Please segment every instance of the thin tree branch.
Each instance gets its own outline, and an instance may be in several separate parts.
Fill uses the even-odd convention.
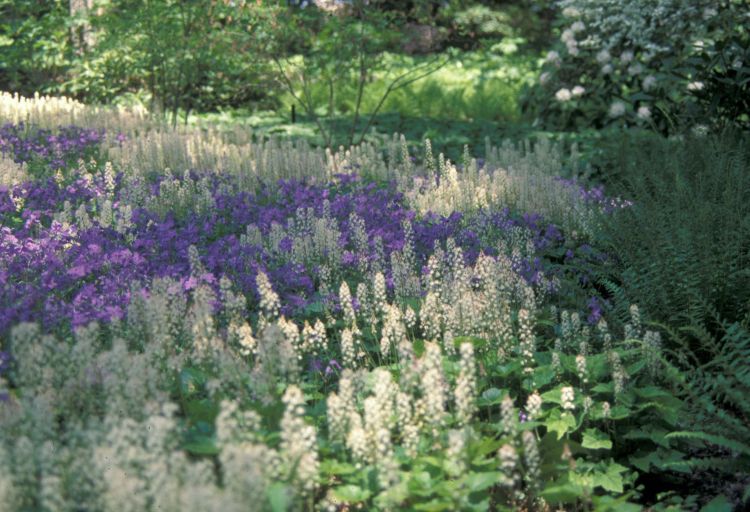
[[[450,59],[446,59],[441,62],[439,57],[436,57],[424,64],[418,66],[394,79],[390,84],[380,99],[376,107],[369,117],[367,124],[361,133],[357,144],[362,143],[367,132],[374,121],[375,117],[385,102],[388,97],[392,92],[407,86],[434,73],[447,64]],[[428,69],[423,73],[408,79],[406,78],[423,69]],[[440,62],[437,66],[430,68],[433,64]]]

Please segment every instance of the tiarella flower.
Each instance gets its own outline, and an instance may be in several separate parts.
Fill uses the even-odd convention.
[[[532,393],[534,394],[529,395],[526,405],[526,411],[529,418],[533,420],[537,418],[541,412],[542,400],[541,396],[536,392]]]
[[[571,411],[575,409],[574,398],[575,400],[575,393],[573,387],[568,387],[561,388],[561,403],[564,410]]]

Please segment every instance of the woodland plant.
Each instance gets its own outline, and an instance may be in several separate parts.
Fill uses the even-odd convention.
[[[563,172],[557,146],[493,147],[483,165],[467,154],[460,168],[426,146],[422,161],[413,160],[403,139],[331,152],[278,141],[257,141],[247,134],[143,130],[118,141],[106,133],[70,129],[48,133],[12,125],[2,151],[16,165],[0,194],[0,500],[10,510],[327,510],[347,508],[469,510],[636,510],[659,501],[658,493],[680,490],[676,471],[712,464],[701,442],[738,452],[737,464],[721,466],[726,471],[745,468],[745,434],[727,436],[727,427],[741,423],[740,415],[718,412],[723,430],[704,430],[684,418],[698,406],[681,398],[697,392],[681,375],[662,334],[652,330],[636,305],[620,319],[596,295],[595,273],[612,258],[591,245],[606,219],[629,212],[635,205],[612,199]],[[734,373],[713,385],[704,380],[710,403],[738,398],[730,389],[746,380],[733,360],[745,353],[728,341],[722,361],[702,369],[731,368]],[[59,115],[18,100],[25,110],[56,120]],[[71,154],[48,166],[61,147],[81,152],[77,162]],[[727,325],[727,339],[743,339],[743,331]],[[647,483],[656,477],[667,483],[655,489]],[[84,143],[65,145],[71,133]]]
[[[560,43],[546,55],[538,87],[529,94],[526,104],[529,110],[544,127],[560,129],[615,126],[643,126],[665,133],[674,133],[685,128],[728,121],[742,123],[744,118],[732,109],[729,89],[713,88],[714,97],[709,98],[703,93],[709,80],[715,85],[720,78],[742,88],[746,57],[742,41],[747,39],[746,21],[750,15],[746,2],[730,0],[685,2],[661,0],[612,2],[608,0],[562,0],[558,2]],[[726,107],[722,112],[715,107],[719,103]]]

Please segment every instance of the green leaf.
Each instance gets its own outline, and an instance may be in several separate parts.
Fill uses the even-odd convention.
[[[545,386],[554,380],[556,374],[552,367],[548,365],[543,366],[535,368],[533,379],[535,386],[539,388]]]
[[[627,468],[616,463],[609,463],[606,473],[594,473],[592,476],[592,484],[595,486],[599,486],[608,491],[616,493],[623,493],[623,480],[622,473],[628,470]]]
[[[354,473],[356,470],[355,466],[349,463],[343,462],[338,461],[334,459],[326,459],[321,462],[320,467],[321,472],[327,475],[345,475]]]
[[[679,431],[677,432],[673,432],[666,435],[666,439],[678,438],[692,440],[699,440],[720,446],[745,455],[750,455],[750,446],[738,441],[721,436],[709,434],[702,432]]]
[[[356,503],[366,501],[372,494],[369,490],[353,485],[343,485],[332,490],[333,496],[343,502],[350,503]]]
[[[268,488],[266,493],[273,512],[285,512],[291,508],[292,501],[291,497],[293,494],[286,484],[279,483],[275,483]]]
[[[196,399],[183,402],[183,407],[186,417],[192,421],[204,421],[212,424],[220,411],[220,405],[208,399]]]
[[[495,485],[501,481],[503,474],[499,472],[483,472],[479,473],[471,473],[463,479],[471,492],[483,491]]]
[[[583,434],[582,447],[595,450],[600,449],[606,449],[608,450],[612,448],[612,443],[608,435],[600,430],[591,428],[586,430]]]
[[[542,394],[541,396],[544,402],[551,402],[556,404],[561,405],[561,387],[556,387],[558,388],[553,389]]]
[[[484,407],[501,403],[504,393],[500,389],[496,388],[489,388],[483,392],[476,402],[479,407]]]
[[[182,369],[179,375],[179,391],[183,398],[189,397],[192,395],[203,392],[206,383],[208,379],[205,373],[197,368],[188,367]]]
[[[700,512],[730,512],[735,509],[732,504],[725,495],[722,494],[717,496],[704,506],[700,510]]]
[[[434,512],[451,511],[455,509],[455,506],[450,502],[443,501],[437,500],[433,500],[428,502],[414,505],[412,509],[429,512]]]
[[[559,441],[564,435],[574,430],[576,425],[576,420],[572,413],[568,412],[559,413],[561,412],[558,410],[553,410],[549,418],[544,423],[547,427],[549,431],[556,432]]]
[[[555,485],[548,486],[541,492],[541,496],[547,501],[553,503],[575,503],[584,493],[584,488],[580,485],[569,481],[564,483]]]
[[[183,445],[183,449],[192,455],[209,456],[217,455],[220,451],[214,438],[206,436],[204,437],[194,437],[187,443]]]

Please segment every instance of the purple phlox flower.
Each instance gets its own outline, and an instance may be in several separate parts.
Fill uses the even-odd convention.
[[[598,323],[603,313],[601,300],[597,296],[592,296],[587,303],[587,306],[589,310],[589,314],[587,320],[590,325],[594,325]]]
[[[320,358],[315,357],[310,360],[309,365],[309,370],[314,373],[319,373],[323,371],[324,369],[323,362]]]
[[[343,368],[341,366],[335,359],[331,359],[328,364],[325,370],[325,376],[328,377],[335,373],[341,372]]]

